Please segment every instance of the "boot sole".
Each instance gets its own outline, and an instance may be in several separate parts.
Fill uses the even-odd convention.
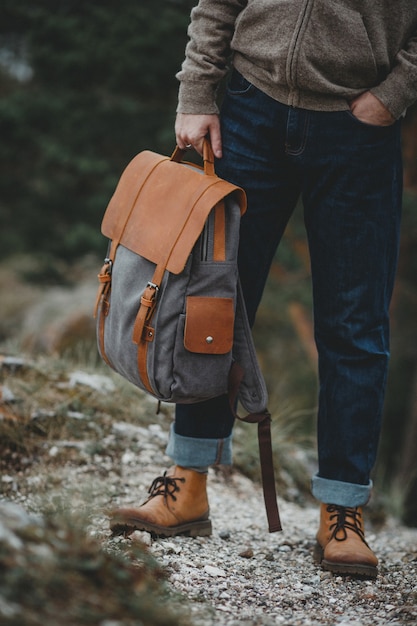
[[[212,533],[212,527],[211,520],[201,520],[170,527],[161,526],[132,518],[123,518],[123,520],[113,520],[110,525],[112,536],[123,535],[126,537],[136,531],[145,531],[150,533],[153,538],[161,538],[177,536],[179,535],[192,537],[205,536],[210,536]]]
[[[335,574],[346,575],[350,575],[358,577],[375,579],[378,574],[378,570],[376,566],[359,564],[326,561],[323,557],[324,552],[321,546],[317,543],[314,549],[313,555],[315,562],[319,564],[324,570],[329,571]]]

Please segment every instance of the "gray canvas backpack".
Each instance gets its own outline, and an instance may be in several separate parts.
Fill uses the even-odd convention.
[[[246,209],[246,199],[243,190],[217,177],[214,171],[214,157],[207,140],[204,145],[203,168],[182,161],[185,152],[177,148],[170,158],[148,151],[139,153],[125,169],[103,218],[102,232],[109,240],[108,253],[99,276],[100,283],[96,306],[98,348],[103,361],[132,383],[161,401],[180,403],[194,403],[228,393],[233,412],[238,399],[249,414],[241,420],[258,423],[264,491],[270,532],[281,529],[276,500],[270,436],[270,415],[267,409],[267,391],[258,363],[239,283],[237,261],[240,217]]]

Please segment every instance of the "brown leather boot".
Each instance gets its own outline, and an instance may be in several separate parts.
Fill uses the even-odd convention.
[[[316,561],[320,563],[323,569],[339,574],[347,574],[369,578],[375,578],[378,572],[377,568],[378,560],[365,541],[361,507],[352,508],[322,503],[320,513],[320,527],[316,537],[317,543],[314,554]]]
[[[114,510],[110,516],[110,528],[114,536],[123,534],[127,536],[136,530],[146,531],[155,537],[167,537],[179,535],[187,535],[193,537],[211,535],[212,529],[209,517],[209,507],[206,489],[207,475],[179,466],[174,466],[154,480],[149,490],[149,498],[138,508],[123,508]]]

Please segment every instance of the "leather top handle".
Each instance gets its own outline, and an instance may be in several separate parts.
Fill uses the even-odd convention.
[[[214,156],[210,141],[206,138],[204,138],[203,143],[203,154],[204,170],[205,174],[213,176],[215,175],[214,164]]]
[[[210,141],[208,138],[204,138],[203,143],[203,155],[204,171],[205,175],[213,176],[215,175],[214,164],[214,156]],[[170,158],[170,160],[178,163],[182,162],[184,156],[188,149],[182,149],[177,146],[176,147]]]

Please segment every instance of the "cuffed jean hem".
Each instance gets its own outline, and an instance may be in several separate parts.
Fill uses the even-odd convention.
[[[373,484],[371,480],[368,485],[363,485],[328,479],[315,475],[312,479],[312,493],[315,498],[321,502],[328,504],[333,504],[346,507],[355,507],[364,505],[369,501]]]
[[[173,423],[171,427],[169,441],[166,450],[166,454],[172,458],[175,464],[185,467],[195,467],[217,465],[221,464],[228,465],[232,465],[232,435],[223,439],[197,438],[180,435],[175,432],[175,426]]]

